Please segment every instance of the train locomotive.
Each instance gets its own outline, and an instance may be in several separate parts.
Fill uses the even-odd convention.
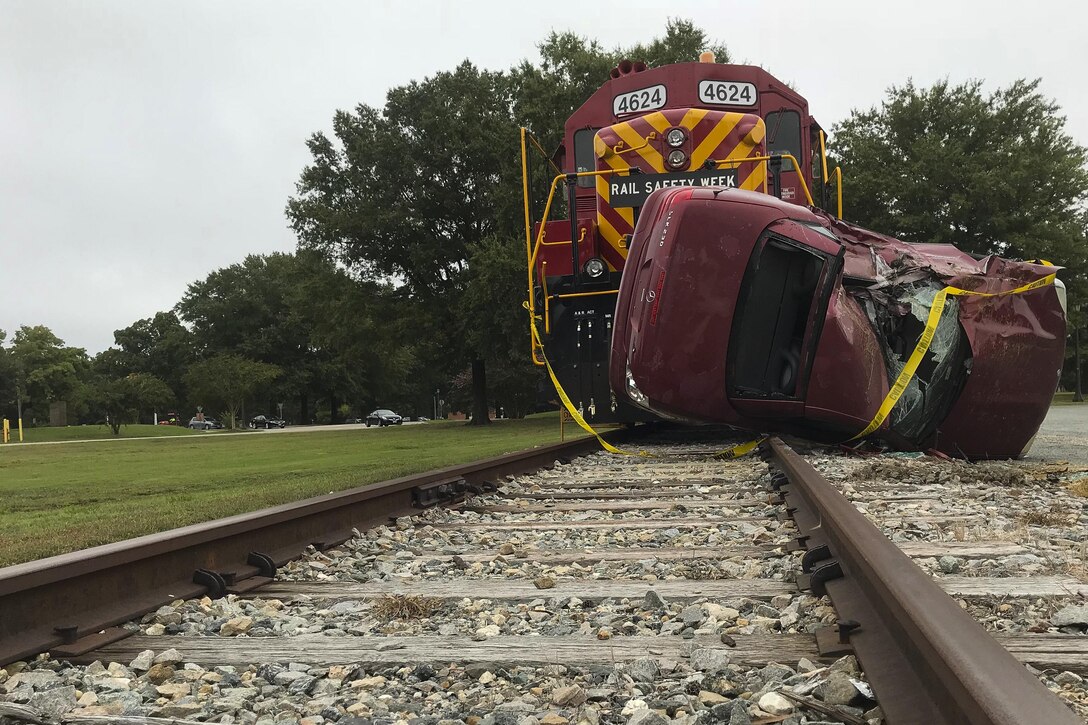
[[[968,458],[1014,458],[1025,451],[1045,415],[1064,358],[1065,318],[1063,291],[1052,266],[970,256],[949,245],[909,244],[842,221],[842,176],[828,171],[823,132],[800,95],[759,67],[718,64],[706,56],[699,62],[652,68],[625,62],[568,120],[543,218],[531,224],[528,173],[524,183],[534,362],[548,365],[572,408],[591,424],[659,419],[725,423],[759,432],[784,431],[837,442],[876,434],[900,449],[930,449]],[[547,218],[564,196],[568,219]],[[813,188],[821,197],[830,214],[814,205]]]

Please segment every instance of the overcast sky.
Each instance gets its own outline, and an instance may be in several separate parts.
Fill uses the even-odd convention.
[[[452,67],[465,58],[487,69],[504,69],[536,54],[535,46],[552,29],[574,31],[613,47],[649,40],[662,32],[669,16],[689,18],[729,48],[735,60],[761,64],[799,89],[824,127],[880,102],[884,89],[912,77],[919,83],[984,78],[991,89],[1020,77],[1043,77],[1042,91],[1064,107],[1072,137],[1088,146],[1086,7],[1082,2],[845,2],[677,1],[667,2],[558,0],[542,3],[412,0],[193,2],[0,0],[0,328],[11,334],[19,325],[45,324],[68,343],[95,353],[113,344],[113,331],[175,305],[188,284],[251,253],[293,250],[295,241],[282,212],[308,156],[303,142],[315,130],[328,129],[333,112],[363,103],[382,105],[386,89]]]

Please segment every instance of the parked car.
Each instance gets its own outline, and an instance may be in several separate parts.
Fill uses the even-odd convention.
[[[205,417],[205,422],[210,424],[210,429],[223,429],[224,427],[223,423],[219,420],[214,418],[209,418]]]
[[[158,425],[180,425],[180,420],[176,412],[168,412],[158,420]]]
[[[284,428],[286,424],[284,420],[273,417],[267,417],[263,415],[257,415],[251,419],[250,424],[251,428],[259,429]]]
[[[357,424],[364,423],[366,419],[351,417],[353,418],[348,418],[343,422],[346,424]]]
[[[379,425],[379,427],[384,427],[390,425],[400,425],[403,421],[402,417],[390,410],[386,409],[379,409],[372,412],[366,417],[365,422],[366,426]]]
[[[196,430],[211,430],[222,427],[223,426],[213,419],[206,418],[203,420],[199,420],[196,416],[190,419],[187,425],[188,428]]]

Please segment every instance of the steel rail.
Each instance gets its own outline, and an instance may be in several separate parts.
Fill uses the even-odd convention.
[[[323,550],[351,538],[354,529],[365,529],[431,505],[450,502],[463,495],[464,491],[507,475],[523,473],[599,450],[599,443],[591,436],[338,492],[309,499],[0,569],[0,666],[50,650],[56,656],[76,656],[128,635],[112,628],[177,599],[248,591],[274,578],[275,568],[303,554],[310,545]]]
[[[837,631],[818,632],[818,644],[824,654],[855,653],[890,725],[906,723],[947,724],[954,723],[1020,725],[1025,723],[1074,724],[1082,721],[962,609],[939,586],[811,466],[777,437],[765,442],[763,452],[780,472],[773,482],[802,533],[799,542],[807,550],[803,560],[804,575],[798,583],[819,595],[828,594],[840,618]]]

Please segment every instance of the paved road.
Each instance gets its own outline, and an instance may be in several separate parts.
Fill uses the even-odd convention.
[[[1088,403],[1082,404],[1052,406],[1036,438],[1027,460],[1065,460],[1079,464],[1088,465]]]
[[[331,431],[356,430],[378,430],[378,425],[368,429],[364,424],[339,424],[332,425],[290,426],[280,429],[279,428],[232,432],[228,431],[206,431],[205,435],[209,438],[214,437],[235,436],[244,435],[251,436],[256,434],[261,435]],[[27,442],[14,442],[3,444],[4,448],[11,446],[44,445],[58,445],[76,443],[89,443],[127,441],[152,440],[172,441],[200,439],[195,435],[167,435],[160,436],[116,437],[91,439]],[[406,422],[402,425],[409,426],[421,425],[422,422]]]

